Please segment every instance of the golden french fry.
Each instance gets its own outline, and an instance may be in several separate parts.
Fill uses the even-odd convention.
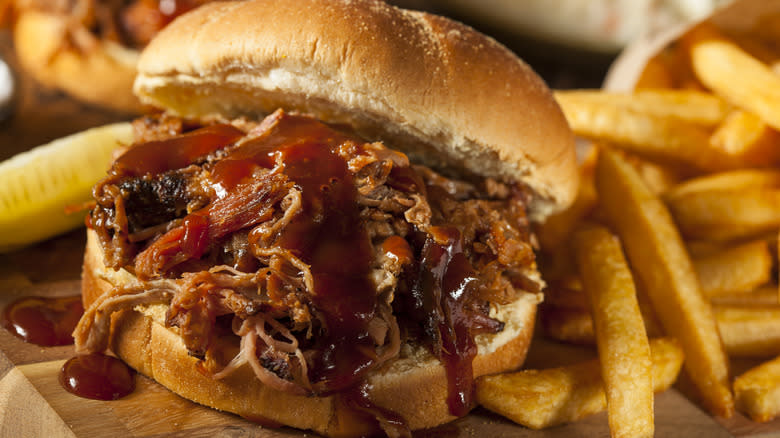
[[[565,101],[559,101],[567,120],[575,134],[589,139],[611,143],[615,146],[645,158],[666,163],[682,164],[693,166],[698,169],[712,171],[724,170],[733,166],[722,151],[712,147],[709,143],[711,132],[709,128],[676,119],[651,115],[611,105],[570,103]]]
[[[686,237],[697,239],[705,239],[724,241],[754,237],[761,235],[780,226],[780,188],[775,189],[751,189],[703,192],[681,196],[666,196],[667,204],[682,232]]]
[[[771,305],[763,305],[757,302],[717,305],[713,307],[718,329],[724,344],[726,355],[733,357],[767,357],[780,354],[780,308],[776,305],[777,300],[775,295],[775,303]],[[596,345],[596,339],[592,317],[586,310],[569,308],[546,307],[540,314],[542,318],[542,330],[546,336],[556,341],[579,345]],[[648,333],[652,329],[648,324]],[[764,299],[768,301],[768,297],[764,295]]]
[[[695,178],[678,185],[664,194],[664,198],[678,223],[683,234],[694,239],[728,240],[760,235],[777,228],[780,223],[780,208],[774,200],[780,195],[780,171],[772,169],[759,170],[754,169],[727,172]]]
[[[748,292],[763,284],[767,283],[770,279],[773,261],[766,241],[760,240],[720,250],[704,256],[694,257],[693,262],[702,291],[707,297],[744,292]]]
[[[588,346],[595,346],[595,339],[593,319],[587,307],[582,308],[551,305],[545,302],[539,312],[541,333],[549,339],[569,344]],[[656,337],[664,335],[659,326],[651,309],[643,305],[640,299],[640,309],[648,337]]]
[[[637,90],[650,88],[653,89],[669,89],[692,90],[704,91],[704,88],[695,76],[690,65],[688,53],[678,44],[675,44],[666,46],[648,61],[634,88]]]
[[[636,90],[649,88],[654,89],[658,88],[665,89],[669,89],[676,88],[676,78],[673,70],[669,64],[668,57],[663,53],[651,58],[647,63],[635,86]]]
[[[539,311],[541,329],[545,336],[558,341],[579,345],[595,345],[595,340],[592,315],[585,309],[559,307],[544,305]]]
[[[719,330],[728,354],[737,357],[768,357],[780,355],[780,306],[755,306],[712,306],[718,322]]]
[[[780,133],[767,125],[764,121],[753,114],[742,110],[737,110],[729,114],[723,122],[715,131],[710,139],[711,146],[721,150],[737,162],[746,167],[764,167],[777,165],[780,160]]]
[[[581,108],[610,108],[614,110],[624,110],[656,117],[673,119],[706,126],[713,126],[721,122],[730,111],[730,105],[720,98],[710,93],[690,90],[647,89],[637,91],[632,94],[594,90],[577,90],[555,91],[555,98],[564,109]]]
[[[602,208],[619,235],[638,281],[649,298],[665,332],[679,340],[688,359],[685,364],[688,373],[701,394],[708,409],[718,416],[729,417],[734,413],[733,396],[730,389],[728,364],[711,307],[702,294],[690,259],[676,227],[663,202],[645,187],[636,171],[617,153],[609,149],[601,149],[596,170],[596,186]]]
[[[633,280],[618,239],[603,227],[594,225],[580,228],[573,235],[573,247],[584,289],[589,299],[607,400],[608,418],[612,437],[652,437],[654,432],[653,388],[652,383],[650,350]]]
[[[682,178],[679,170],[668,166],[635,157],[628,157],[629,161],[635,168],[644,182],[651,191],[656,194],[662,194],[679,184]]]
[[[732,42],[721,38],[702,38],[692,44],[690,49],[691,63],[696,74],[702,83],[733,104],[755,114],[775,129],[780,129],[780,77],[766,65]]]
[[[721,242],[705,240],[690,240],[685,242],[687,248],[690,256],[694,259],[698,257],[702,257],[716,253],[728,247],[728,245]]]
[[[740,306],[767,306],[780,305],[780,300],[778,297],[778,287],[773,285],[767,285],[748,292],[744,292],[714,296],[709,298],[713,305],[731,306],[729,305]]]
[[[593,176],[597,154],[597,148],[591,148],[580,167],[580,184],[577,196],[573,204],[565,210],[552,215],[538,228],[537,235],[544,251],[554,251],[566,242],[571,232],[579,221],[580,221],[595,207],[597,200]]]
[[[476,399],[481,405],[520,424],[533,429],[540,429],[577,420],[604,410],[607,405],[598,360],[592,360],[575,365],[541,370],[530,370],[479,377],[476,382]],[[653,386],[655,392],[661,392],[667,389],[676,379],[683,361],[683,351],[674,339],[666,338],[650,340],[652,363]]]
[[[753,368],[737,377],[734,382],[734,390],[737,409],[750,417],[753,421],[764,422],[771,420],[780,414],[780,356]]]
[[[770,169],[741,169],[713,174],[691,179],[684,182],[676,186],[665,195],[666,200],[704,192],[723,191],[741,191],[747,189],[780,188],[780,170]]]

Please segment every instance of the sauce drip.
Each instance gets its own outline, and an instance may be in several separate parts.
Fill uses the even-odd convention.
[[[72,333],[84,311],[80,295],[68,297],[51,298],[39,297],[28,297],[17,300],[6,307],[3,314],[3,325],[11,333],[27,342],[42,346],[56,346],[74,344]]]
[[[103,400],[116,400],[129,394],[135,389],[135,372],[120,360],[113,357],[97,353],[77,356],[68,360],[60,370],[59,382],[67,391],[84,398]]]
[[[348,418],[338,418],[339,430],[333,435],[350,436],[393,436],[400,437],[411,436],[411,431],[403,418],[395,412],[379,407],[371,401],[368,392],[368,384],[362,383],[340,394],[336,400],[337,405],[342,404],[346,407],[349,414]]]
[[[433,352],[442,360],[447,372],[448,382],[448,405],[451,413],[456,416],[462,416],[467,414],[473,403],[473,375],[472,362],[477,353],[477,349],[474,339],[473,321],[467,308],[477,283],[477,278],[471,265],[463,252],[461,233],[454,227],[439,226],[431,227],[422,247],[418,274],[411,289],[415,300],[417,313],[422,319],[426,335],[431,338]]]

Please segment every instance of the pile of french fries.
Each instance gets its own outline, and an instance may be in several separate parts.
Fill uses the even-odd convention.
[[[580,89],[554,93],[576,135],[591,142],[580,168],[582,182],[577,199],[569,209],[554,216],[537,231],[541,246],[540,266],[548,285],[539,316],[542,335],[561,342],[595,346],[599,360],[568,366],[479,378],[476,395],[482,405],[530,428],[542,428],[575,420],[606,408],[612,437],[653,436],[653,396],[676,382],[681,365],[694,391],[691,397],[713,415],[728,418],[737,410],[756,421],[769,421],[780,414],[780,295],[778,288],[778,233],[780,229],[780,26],[732,35],[706,22],[693,28],[650,61],[632,94]],[[730,370],[732,360],[751,357],[759,365],[736,377]]]

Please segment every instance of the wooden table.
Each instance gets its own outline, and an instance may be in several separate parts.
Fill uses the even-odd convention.
[[[143,376],[137,376],[137,391],[124,399],[108,402],[83,399],[66,392],[56,380],[62,363],[74,354],[72,346],[44,348],[25,343],[0,328],[0,437],[18,437],[185,436],[189,437],[212,436],[271,437],[302,436],[306,434],[288,428],[266,429],[236,416],[215,411],[182,399]],[[0,255],[0,309],[16,298],[32,295],[61,296],[78,294],[80,289],[80,269],[84,243],[83,229],[12,253]],[[0,123],[0,160],[51,139],[90,127],[128,118],[127,115],[112,113],[77,103],[59,93],[40,89],[21,75],[21,88],[16,115],[9,120]],[[740,416],[726,421],[713,419],[688,400],[675,388],[656,397],[656,429],[658,437],[751,437],[780,435],[780,421],[763,424],[753,423]],[[417,437],[591,437],[609,437],[606,414],[596,415],[576,423],[542,431],[532,431],[516,425],[483,409],[477,409],[467,417],[435,429],[416,433]],[[532,366],[538,364],[550,349],[566,349],[566,358],[581,357],[582,351],[535,340],[527,362]],[[0,53],[9,58],[10,48],[7,35],[0,34]]]

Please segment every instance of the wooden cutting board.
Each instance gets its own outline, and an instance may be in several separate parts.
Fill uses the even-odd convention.
[[[63,362],[74,355],[72,346],[41,347],[25,343],[0,327],[0,437],[159,437],[163,436],[202,437],[222,436],[239,437],[284,437],[313,435],[287,428],[273,429],[264,428],[234,415],[218,412],[183,399],[143,376],[136,376],[137,390],[126,398],[108,402],[83,399],[66,392],[58,383],[58,374]],[[20,92],[14,117],[0,123],[0,160],[55,138],[91,127],[129,118],[128,115],[113,113],[78,103],[59,93],[39,88],[24,76],[20,74]],[[22,296],[65,296],[78,294],[80,289],[80,271],[84,242],[84,230],[76,231],[10,254],[0,254],[0,308]],[[740,416],[727,421],[716,421],[687,399],[675,388],[656,397],[656,437],[751,437],[780,435],[780,421],[763,424],[753,423]],[[606,414],[595,415],[579,422],[542,431],[533,431],[516,425],[483,409],[477,409],[469,416],[435,429],[417,432],[415,437],[528,437],[532,438],[585,437],[609,437]],[[550,356],[572,360],[592,353],[535,339],[527,363],[531,366],[551,365]],[[0,53],[14,64],[8,36],[0,31]]]

